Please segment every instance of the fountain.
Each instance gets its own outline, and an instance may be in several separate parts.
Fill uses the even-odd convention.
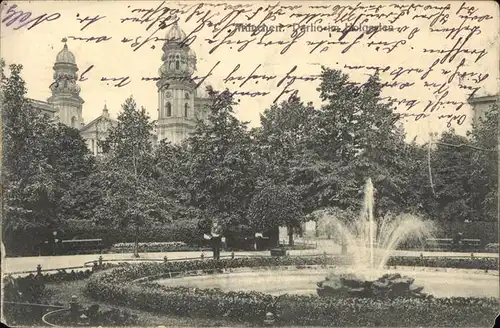
[[[378,223],[374,220],[374,188],[370,177],[365,184],[363,206],[360,216],[353,222],[345,222],[339,218],[325,213],[322,220],[327,220],[345,240],[352,255],[352,274],[341,276],[332,275],[323,282],[318,283],[318,295],[332,294],[375,295],[385,295],[404,294],[411,290],[413,295],[421,292],[422,288],[418,287],[411,287],[413,279],[396,274],[383,276],[377,280],[374,280],[381,275],[388,260],[392,253],[402,242],[412,239],[422,240],[430,236],[433,230],[433,226],[430,222],[422,220],[412,215],[406,214],[381,218]]]
[[[398,267],[399,273],[386,267],[389,258],[401,243],[412,238],[426,238],[433,230],[431,224],[411,215],[390,216],[379,218],[374,210],[376,191],[369,179],[365,186],[364,202],[359,216],[347,211],[325,212],[320,222],[321,230],[327,229],[334,238],[341,237],[346,240],[348,255],[352,260],[349,266],[344,265],[300,267],[291,266],[270,269],[252,267],[235,269],[231,271],[215,275],[187,276],[174,279],[166,278],[157,282],[168,287],[215,288],[223,291],[244,292],[257,292],[275,295],[291,294],[308,295],[316,294],[322,297],[356,297],[391,298],[402,296],[406,298],[415,297],[423,298],[430,296],[422,293],[423,287],[414,284],[414,279],[436,298],[445,297],[498,297],[498,288],[498,272],[475,272],[459,269],[434,269]],[[339,251],[332,240],[322,240],[318,247],[330,254]],[[400,274],[411,269],[411,278]]]

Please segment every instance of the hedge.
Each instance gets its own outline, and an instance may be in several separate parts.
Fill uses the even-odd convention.
[[[269,310],[277,315],[277,325],[355,326],[431,326],[467,327],[490,325],[498,310],[498,300],[491,298],[484,298],[390,299],[385,300],[344,298],[321,298],[314,296],[286,295],[274,296],[256,292],[225,292],[215,289],[194,289],[183,287],[168,287],[153,283],[131,283],[136,279],[149,276],[165,276],[170,272],[196,270],[211,272],[224,268],[291,265],[302,266],[323,264],[325,259],[321,257],[313,258],[287,257],[283,258],[248,258],[216,261],[212,260],[183,262],[130,264],[93,275],[86,286],[86,292],[95,299],[149,311],[195,317],[215,318],[226,317],[232,320],[260,324]],[[328,264],[345,264],[345,258],[326,257]]]
[[[117,243],[121,243],[134,242],[136,238],[135,231],[129,228],[120,228],[112,229],[108,227],[95,225],[90,222],[83,220],[70,220],[55,229],[40,228],[33,228],[26,230],[13,231],[4,235],[4,241],[7,252],[7,256],[27,256],[38,255],[38,248],[41,243],[47,241],[48,237],[54,230],[58,231],[63,240],[76,239],[102,239],[104,244],[109,247]],[[199,230],[197,221],[191,220],[185,220],[183,221],[175,222],[169,225],[145,227],[139,230],[139,241],[156,242],[181,242],[193,246],[201,246],[203,242],[203,233]]]
[[[416,257],[394,256],[389,258],[387,265],[390,266],[416,266],[448,268],[469,269],[492,270],[499,270],[499,258],[485,257],[454,258],[446,257]]]
[[[41,319],[43,315],[55,309],[51,306],[63,306],[68,304],[63,304],[59,302],[55,304],[48,304],[46,300],[51,291],[46,288],[46,283],[56,283],[86,279],[92,275],[95,271],[91,270],[79,271],[69,271],[62,270],[53,274],[39,274],[35,275],[31,274],[25,277],[17,277],[7,276],[3,278],[4,287],[3,291],[4,295],[4,300],[9,303],[3,304],[4,315],[7,321],[10,325],[21,325],[38,326],[42,325]],[[114,309],[106,311],[99,311],[98,306],[94,305],[86,309],[82,309],[82,313],[85,313],[95,326],[104,325],[132,325],[137,323],[136,317],[125,311],[121,311]],[[55,317],[56,323],[66,326],[72,325],[68,320],[68,313],[63,313],[62,316]],[[118,265],[104,262],[97,270],[105,270]]]

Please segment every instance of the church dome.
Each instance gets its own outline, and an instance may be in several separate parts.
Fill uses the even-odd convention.
[[[61,41],[64,42],[64,46],[62,50],[57,54],[56,60],[56,64],[59,63],[63,63],[74,64],[76,65],[75,57],[71,51],[70,52],[66,43],[67,39],[65,38]]]
[[[181,29],[176,20],[173,24],[168,31],[165,38],[167,39],[167,43],[169,41],[176,41],[181,42],[185,40],[186,38],[186,33]]]

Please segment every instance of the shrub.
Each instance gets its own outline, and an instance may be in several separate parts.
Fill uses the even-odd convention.
[[[139,252],[168,252],[191,251],[200,251],[200,248],[200,247],[196,246],[188,245],[186,243],[178,241],[174,241],[172,242],[151,242],[139,243]],[[117,252],[121,253],[126,252],[133,252],[134,248],[134,243],[118,243],[114,244],[110,250],[110,252]],[[207,249],[202,247],[201,249]]]
[[[134,229],[128,228],[112,228],[98,225],[86,220],[68,220],[56,229],[64,240],[77,239],[102,239],[106,249],[114,244],[119,243],[135,242],[135,233]],[[182,242],[191,246],[200,247],[203,242],[203,233],[198,227],[198,221],[192,220],[185,220],[181,221],[176,221],[169,225],[149,227],[145,227],[139,231],[139,240],[150,242]],[[41,228],[34,228],[23,231],[21,230],[10,233],[6,235],[4,240],[8,256],[22,256],[39,255],[39,248],[41,244],[48,240],[48,236],[52,234],[52,230],[40,227]]]
[[[193,289],[185,287],[167,287],[154,283],[129,283],[135,279],[148,276],[159,277],[173,272],[190,270],[215,271],[225,268],[289,265],[302,266],[324,264],[326,260],[321,257],[302,258],[298,257],[268,258],[247,258],[216,261],[212,260],[183,262],[130,264],[93,275],[86,286],[86,292],[96,299],[145,310],[187,316],[198,316],[211,318],[228,317],[235,321],[261,323],[267,311],[277,314],[277,324],[286,326],[297,325],[336,326],[415,326],[457,326],[487,325],[497,313],[498,302],[494,299],[486,298],[392,299],[385,300],[345,298],[341,299],[311,296],[289,295],[273,296],[255,292],[225,292],[215,289]],[[326,262],[330,264],[346,264],[346,258],[338,257],[327,257]]]
[[[437,267],[447,268],[470,269],[493,270],[498,270],[499,263],[498,258],[472,258],[474,257],[466,258],[431,257],[407,257],[402,256],[389,258],[387,265],[392,266],[414,266]]]

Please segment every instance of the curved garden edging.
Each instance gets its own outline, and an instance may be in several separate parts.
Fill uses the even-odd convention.
[[[288,265],[304,266],[311,265],[337,265],[348,264],[346,257],[315,257],[311,258],[297,257],[273,258],[261,258],[233,259],[216,261],[212,260],[180,262],[127,264],[123,266],[97,273],[91,277],[86,287],[86,291],[92,298],[143,310],[194,317],[216,318],[225,317],[237,321],[261,323],[268,311],[277,315],[277,325],[362,326],[383,325],[388,326],[441,326],[468,327],[489,325],[498,312],[498,300],[489,298],[395,299],[349,299],[319,298],[315,296],[285,295],[275,296],[254,292],[224,292],[212,289],[195,289],[183,287],[167,287],[154,283],[138,283],[141,278],[159,276],[163,274],[168,276],[173,272],[200,271],[208,274],[226,269],[242,267],[266,267]],[[479,266],[491,267],[492,263],[487,261]],[[466,262],[457,262],[467,266]]]
[[[67,312],[70,310],[68,309],[59,309],[46,313],[42,318],[42,322],[47,325],[52,327],[56,327],[59,325],[50,322],[48,319],[53,316],[56,315],[60,314],[62,312]]]

